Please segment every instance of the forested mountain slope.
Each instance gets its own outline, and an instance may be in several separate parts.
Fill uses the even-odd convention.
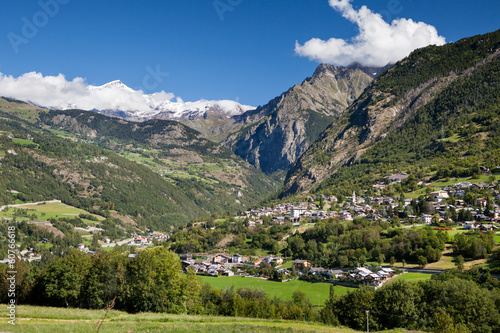
[[[479,164],[493,167],[499,163],[500,93],[500,30],[487,34],[468,38],[439,47],[431,46],[417,50],[382,74],[339,119],[328,127],[289,171],[282,196],[297,193],[302,193],[315,189],[347,187],[356,184],[370,185],[373,180],[392,170],[414,170],[428,166],[430,171],[446,170],[451,174],[459,175],[479,168]]]
[[[178,122],[154,119],[139,123],[126,121],[81,110],[68,110],[64,111],[51,111],[40,114],[40,121],[54,129],[61,129],[90,140],[98,145],[111,149],[124,156],[132,158],[150,167],[155,171],[163,175],[165,179],[176,185],[180,180],[186,190],[195,189],[194,198],[201,207],[212,212],[229,211],[238,211],[256,203],[275,189],[275,182],[248,164],[227,148],[206,139],[198,132]]]
[[[83,111],[50,111],[34,107],[24,103],[2,99],[0,105],[2,121],[0,125],[2,176],[0,183],[1,204],[11,204],[20,196],[23,201],[37,201],[59,199],[66,203],[91,211],[114,210],[130,217],[141,225],[165,230],[168,226],[184,224],[194,218],[229,211],[236,212],[256,203],[265,195],[274,189],[273,182],[228,150],[200,137],[198,133],[179,123],[157,120],[138,124]],[[198,167],[192,174],[178,170]],[[15,198],[9,193],[8,189],[20,192]],[[51,134],[66,135],[69,139]],[[63,129],[69,132],[57,131],[53,128]]]
[[[128,215],[141,224],[158,228],[165,228],[170,225],[186,222],[198,214],[202,214],[202,210],[186,195],[147,168],[94,145],[73,143],[69,140],[50,135],[37,133],[24,124],[3,118],[0,127],[0,147],[3,157],[1,161],[0,198],[2,205],[13,204],[15,199],[23,201],[40,201],[58,199],[68,204],[107,216],[114,210],[125,215]],[[9,191],[19,192],[14,197]],[[6,116],[2,111],[1,116]]]

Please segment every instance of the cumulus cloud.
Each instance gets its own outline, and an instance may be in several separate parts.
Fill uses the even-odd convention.
[[[97,109],[98,110],[115,110],[147,112],[154,108],[156,103],[168,101],[175,97],[173,93],[167,93],[163,91],[152,95],[146,95],[141,91],[136,91],[128,87],[119,81],[114,81],[102,86],[98,86],[88,85],[83,78],[77,77],[70,81],[66,80],[65,76],[61,74],[54,76],[44,76],[40,73],[34,72],[29,72],[18,77],[8,76],[0,73],[0,96],[4,96],[30,102],[37,105],[51,108],[60,109],[77,108],[87,110]]]
[[[295,50],[296,54],[306,57],[312,60],[346,66],[356,62],[366,66],[384,66],[389,63],[393,63],[409,55],[413,50],[430,45],[445,45],[445,37],[439,36],[435,27],[422,22],[416,22],[411,19],[399,18],[393,20],[390,24],[384,21],[382,15],[373,12],[364,5],[358,10],[354,9],[350,0],[329,0],[330,7],[341,13],[344,18],[358,26],[359,34],[350,41],[334,38],[325,41],[318,38],[314,38],[301,45],[296,41]]]

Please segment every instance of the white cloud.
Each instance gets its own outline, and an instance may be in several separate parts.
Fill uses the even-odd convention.
[[[111,110],[117,110],[129,112],[141,116],[151,116],[163,112],[169,112],[172,118],[182,118],[187,111],[201,116],[209,108],[217,108],[228,115],[240,114],[245,111],[255,109],[255,107],[241,104],[235,101],[225,100],[214,101],[202,100],[191,102],[185,102],[179,97],[175,97],[174,93],[167,93],[163,91],[145,95],[142,90],[133,90],[120,81],[114,81],[101,86],[88,85],[83,78],[78,77],[68,82],[63,74],[55,76],[44,76],[40,73],[30,72],[17,77],[9,76],[0,73],[0,95],[32,103],[36,105],[56,109]]]
[[[410,19],[401,18],[393,20],[390,25],[383,20],[382,15],[373,12],[365,6],[356,11],[353,7],[350,0],[329,0],[330,6],[351,22],[357,24],[360,33],[350,41],[334,38],[325,41],[318,38],[314,38],[301,45],[296,41],[295,50],[296,54],[306,57],[312,60],[346,66],[356,62],[366,66],[384,66],[389,63],[393,63],[409,55],[413,50],[433,44],[438,45],[445,45],[445,37],[439,36],[435,27],[422,22],[416,22]]]
[[[134,91],[123,84],[119,81],[115,81],[99,87],[86,84],[85,79],[79,77],[75,78],[71,81],[67,81],[64,75],[60,74],[56,76],[44,76],[40,73],[30,72],[17,77],[9,76],[0,73],[0,96],[4,96],[30,102],[38,105],[57,109],[78,108],[88,110],[96,109],[101,110],[111,109],[115,110],[132,111],[139,111],[146,112],[151,109],[153,103],[159,99],[164,101],[174,98],[174,94],[162,92],[155,94],[154,98],[148,98],[148,95],[143,95],[142,91]]]
[[[87,110],[97,109],[100,110],[108,110],[139,111],[146,112],[152,108],[151,103],[160,98],[164,101],[174,98],[174,94],[162,92],[156,94],[155,99],[147,98],[148,95],[143,95],[142,91],[134,91],[123,84],[119,81],[115,81],[99,87],[86,84],[84,79],[80,77],[75,78],[71,81],[67,81],[64,75],[60,74],[56,76],[44,76],[40,73],[30,72],[17,77],[9,76],[0,73],[0,96],[4,96],[14,98],[50,108],[60,109],[77,108]]]

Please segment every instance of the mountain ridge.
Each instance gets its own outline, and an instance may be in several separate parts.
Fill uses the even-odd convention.
[[[33,147],[29,143],[31,157],[25,157],[42,164],[41,170],[51,181],[51,187],[66,188],[73,180],[77,181],[74,186],[79,191],[64,191],[64,200],[71,204],[91,210],[94,205],[86,202],[97,201],[102,196],[115,204],[116,208],[129,215],[141,225],[163,230],[172,225],[181,225],[199,217],[244,210],[256,204],[266,196],[276,190],[276,183],[235,155],[228,149],[206,139],[198,132],[178,122],[154,119],[140,123],[105,116],[90,111],[78,110],[63,111],[40,109],[26,103],[0,99],[0,114],[10,125],[0,135],[10,148],[10,138],[3,138],[8,132],[25,143],[28,134],[35,139]],[[81,145],[100,152],[82,160],[74,156]],[[142,194],[139,203],[146,199],[143,210],[131,203],[133,195],[145,191],[145,183],[149,187],[148,194]],[[63,159],[59,148],[53,145],[48,150],[40,150],[44,141],[57,142],[61,147],[72,146],[61,150],[69,156]],[[48,190],[47,197],[35,197],[38,201],[58,197]],[[30,193],[45,193],[34,182]],[[24,185],[17,185],[11,189],[23,192]],[[57,151],[59,157],[51,162],[53,151]],[[0,147],[0,156],[10,149]],[[77,192],[87,193],[91,198],[82,197]],[[89,167],[100,175],[86,171]],[[113,180],[103,176],[114,175]],[[149,207],[152,202],[159,208]],[[4,167],[8,167],[7,161],[3,161]],[[100,197],[92,198],[95,193]]]
[[[468,117],[469,110],[474,109],[479,100],[489,98],[494,101],[493,93],[486,90],[483,96],[466,97],[460,94],[453,98],[454,91],[470,91],[470,82],[480,81],[482,77],[490,77],[484,84],[497,90],[496,82],[489,73],[496,71],[500,52],[500,31],[491,33],[467,38],[452,44],[439,47],[431,46],[414,51],[410,56],[400,61],[379,76],[372,84],[336,123],[331,124],[319,137],[289,171],[281,197],[293,194],[306,193],[318,187],[325,188],[322,183],[329,179],[327,183],[334,185],[337,172],[357,163],[363,164],[365,154],[373,155],[373,151],[382,152],[376,147],[389,144],[387,140],[406,142],[409,137],[419,138],[419,142],[407,141],[408,148],[427,143],[419,149],[431,150],[444,145],[448,150],[453,148],[436,141],[440,133],[436,126],[442,130],[458,131],[454,122],[460,118],[449,110],[456,110],[464,117]],[[414,130],[427,131],[434,130],[428,134],[416,133],[403,137],[399,134],[402,130],[411,132],[413,124]],[[435,122],[427,124],[430,111]],[[403,153],[418,156],[417,151]],[[393,143],[403,151],[409,149]],[[401,155],[400,160],[407,155]]]
[[[324,128],[348,107],[366,88],[373,79],[361,69],[324,64],[320,64],[316,69],[313,76],[306,78],[303,82],[292,87],[266,104],[231,119],[243,126],[240,130],[231,134],[224,140],[224,144],[232,149],[235,153],[266,173],[271,173],[281,170],[287,170],[318,136]]]
[[[80,109],[90,111],[134,121],[144,121],[155,118],[169,120],[195,119],[203,116],[208,112],[222,119],[243,113],[254,108],[253,106],[243,105],[235,101],[227,100],[206,100],[202,99],[194,102],[185,102],[179,98],[172,102],[174,95],[163,91],[151,94],[147,94],[140,90],[135,90],[129,87],[119,80],[115,80],[100,86],[96,86],[90,85],[86,86],[88,94],[77,98],[69,96],[74,100],[69,100],[63,103],[59,102],[44,102],[23,98],[22,100],[39,107],[47,108],[57,110]],[[18,99],[18,96],[5,96]],[[88,99],[91,94],[93,98]]]

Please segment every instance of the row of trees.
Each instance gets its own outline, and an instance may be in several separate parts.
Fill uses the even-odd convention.
[[[244,255],[256,255],[257,251],[262,249],[276,255],[279,254],[281,248],[279,243],[291,229],[291,224],[280,225],[276,224],[269,227],[269,217],[265,217],[264,222],[267,226],[263,225],[259,225],[254,228],[248,228],[248,219],[241,221],[236,221],[232,218],[228,218],[222,222],[209,224],[210,222],[193,227],[192,224],[190,230],[179,229],[172,233],[170,239],[171,249],[177,253],[189,253],[206,252],[216,248],[218,243],[226,237],[232,237],[232,241],[228,244],[234,251]],[[216,226],[212,230],[211,226]]]
[[[446,232],[433,230],[429,227],[419,229],[413,228],[409,229],[393,228],[390,222],[384,222],[380,221],[370,222],[358,218],[354,222],[329,220],[318,222],[316,226],[307,230],[301,234],[297,233],[288,239],[288,246],[286,251],[289,256],[300,259],[308,259],[315,265],[323,267],[339,267],[354,266],[370,260],[381,262],[390,259],[420,262],[420,257],[424,257],[428,263],[439,260],[448,238]]]
[[[233,252],[237,252],[244,255],[255,255],[257,250],[265,250],[274,255],[282,255],[296,259],[307,259],[315,265],[327,268],[355,266],[369,261],[384,262],[388,260],[404,260],[410,262],[419,262],[422,256],[426,263],[438,261],[449,237],[445,231],[436,231],[429,227],[419,229],[415,228],[407,229],[398,228],[399,224],[397,217],[390,221],[369,221],[362,219],[341,222],[337,219],[330,219],[318,221],[314,227],[308,229],[303,233],[297,233],[283,240],[290,230],[291,224],[264,226],[260,225],[254,228],[248,228],[244,222],[227,220],[223,222],[219,222],[214,229],[199,225],[186,230],[180,229],[172,233],[169,243],[172,250],[177,253],[196,253],[209,251],[215,248],[223,239],[231,237],[232,241],[227,244]]]
[[[402,280],[395,281],[376,290],[364,287],[340,297],[335,295],[332,288],[326,306],[321,312],[321,320],[326,323],[347,325],[352,328],[361,330],[366,328],[366,311],[369,311],[369,326],[373,331],[400,327],[417,330],[432,330],[436,332],[496,332],[500,330],[500,313],[498,305],[500,300],[500,292],[498,288],[498,280],[492,279],[496,282],[491,290],[487,289],[492,287],[490,274],[476,270],[470,274],[464,274],[456,270],[425,282],[413,283]],[[479,276],[478,282],[474,281],[474,276]]]
[[[457,234],[454,239],[453,246],[453,251],[455,255],[461,255],[462,257],[474,260],[475,259],[482,259],[487,258],[488,254],[491,254],[495,245],[494,235],[495,237],[494,231],[488,231],[490,232],[485,232],[478,235],[466,235],[462,233]]]
[[[287,319],[317,321],[332,325],[345,325],[355,329],[364,329],[366,324],[366,311],[369,311],[369,324],[372,331],[399,327],[418,330],[434,330],[438,332],[495,332],[500,330],[500,283],[489,275],[488,271],[477,269],[466,272],[451,270],[424,282],[412,283],[402,280],[393,281],[376,290],[366,286],[342,296],[335,295],[333,285],[324,309],[314,311],[310,301],[302,291],[294,291],[290,302],[269,298],[264,291],[245,288],[236,290],[232,288],[220,290],[207,284],[202,285],[199,279],[192,272],[182,273],[178,256],[164,247],[142,250],[137,257],[131,260],[119,253],[101,253],[91,256],[75,250],[43,267],[32,266],[23,262],[16,262],[16,296],[18,304],[29,304],[49,306],[101,309],[114,302],[114,308],[134,313],[143,311]],[[6,279],[9,269],[5,268],[0,273],[0,301],[6,303],[9,285]]]
[[[130,261],[125,255],[114,252],[105,252],[90,256],[80,251],[73,249],[63,257],[58,258],[47,264],[35,266],[21,261],[16,261],[16,296],[18,304],[30,304],[48,306],[100,309],[114,301],[115,308],[135,313],[145,311],[175,313],[206,314],[232,316],[244,316],[266,318],[299,319],[306,313],[309,319],[313,319],[312,305],[302,292],[298,291],[293,296],[293,301],[288,302],[277,299],[270,299],[264,292],[246,289],[234,290],[219,290],[207,284],[203,285],[192,271],[186,274],[181,271],[180,261],[176,254],[162,247],[157,247],[140,251],[137,257]],[[0,273],[0,302],[7,302],[9,285],[6,279],[9,270],[6,266]]]

